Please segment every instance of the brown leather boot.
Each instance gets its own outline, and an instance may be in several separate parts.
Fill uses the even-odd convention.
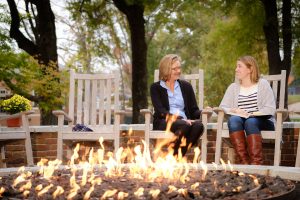
[[[244,131],[236,131],[236,132],[229,133],[231,142],[234,147],[235,151],[239,158],[242,164],[249,164],[249,160],[247,150],[246,144],[246,140]]]
[[[254,165],[262,165],[263,163],[262,145],[262,138],[261,134],[252,134],[248,136],[247,135],[248,148],[250,159],[250,163]]]

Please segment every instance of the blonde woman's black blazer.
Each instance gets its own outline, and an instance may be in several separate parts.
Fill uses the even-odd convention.
[[[150,91],[152,103],[154,108],[153,121],[153,129],[156,130],[158,129],[160,123],[165,122],[166,116],[170,115],[169,110],[170,110],[168,97],[167,90],[160,85],[160,81],[153,83],[150,88]],[[189,82],[182,80],[178,80],[181,90],[184,102],[185,107],[184,108],[185,113],[188,119],[200,119],[200,117],[201,111],[200,111],[196,101],[195,94],[191,85]]]

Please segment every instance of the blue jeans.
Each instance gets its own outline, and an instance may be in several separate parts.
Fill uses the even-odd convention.
[[[269,131],[275,130],[274,123],[267,118],[265,117],[250,117],[246,119],[238,116],[230,116],[230,117],[228,120],[228,125],[229,131],[230,133],[238,131],[245,131],[247,135],[254,134],[260,134],[260,131],[263,130],[271,130]]]

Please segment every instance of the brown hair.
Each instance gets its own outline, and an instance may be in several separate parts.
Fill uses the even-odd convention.
[[[178,55],[174,54],[167,54],[160,60],[159,67],[159,80],[167,81],[170,78],[172,69],[171,68],[173,63],[177,61],[181,62],[181,58]]]
[[[250,68],[251,73],[250,78],[251,82],[256,83],[259,81],[260,74],[259,69],[257,62],[254,57],[246,55],[247,56],[243,56],[239,58],[238,57],[238,61],[240,61],[246,65],[249,70]]]

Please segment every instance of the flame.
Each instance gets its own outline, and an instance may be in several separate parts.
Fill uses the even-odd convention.
[[[93,165],[97,164],[97,160],[94,156],[94,148],[92,147],[89,153],[89,157],[88,160],[90,161],[88,161],[91,166],[95,166]]]
[[[58,196],[64,193],[64,189],[60,186],[57,186],[56,190],[53,192],[52,196],[54,199]]]
[[[231,172],[233,172],[233,167],[230,162],[230,160],[227,161],[227,162]]]
[[[200,164],[203,170],[202,174],[202,178],[200,179],[205,180],[206,175],[208,171],[207,165],[205,165],[203,161],[200,161]]]
[[[63,162],[57,159],[53,161],[49,161],[48,163],[48,166],[44,166],[40,167],[43,168],[43,173],[42,173],[44,177],[44,178],[49,179],[51,178],[55,170],[58,169],[59,165]]]
[[[133,130],[131,126],[128,131],[128,136],[131,136],[133,132]]]
[[[77,191],[81,188],[80,187],[76,182],[76,178],[75,174],[76,172],[76,168],[73,168],[72,171],[73,174],[71,178],[70,179],[70,185],[71,189],[69,194],[67,198],[70,199],[74,198],[73,197],[77,195]]]
[[[104,150],[104,146],[103,144],[104,140],[103,137],[100,137],[99,140],[100,145],[103,150]]]
[[[184,166],[185,172],[180,178],[180,181],[183,183],[185,183],[185,181],[188,177],[189,169],[189,165],[188,167],[187,163],[184,164],[185,168]]]
[[[0,197],[2,197],[2,195],[5,191],[5,188],[1,187],[0,190]]]
[[[200,184],[201,183],[198,182],[194,183],[192,186],[191,184],[191,189],[196,190],[199,186]]]
[[[89,188],[89,189],[85,194],[83,199],[85,200],[89,199],[91,194],[94,190],[94,185],[93,183],[92,187]]]
[[[160,193],[160,190],[158,189],[153,190],[155,189],[153,189],[149,191],[149,195],[150,193],[151,195],[155,200],[157,198]]]
[[[32,184],[30,180],[28,181],[27,182],[27,183],[20,187],[19,190],[20,191],[30,190],[32,186]]]
[[[242,188],[242,186],[237,186],[236,189],[237,192],[240,192]]]
[[[200,155],[200,148],[198,147],[197,146],[194,150],[195,155],[194,153],[193,163],[196,164],[198,159]]]
[[[216,191],[218,184],[217,180],[214,180],[213,184],[215,188]]]
[[[225,172],[227,171],[226,166],[226,164],[222,158],[220,158],[221,163],[223,168]]]
[[[107,197],[111,197],[117,193],[117,190],[115,189],[111,190],[109,190],[104,193],[101,198],[102,199],[106,199]]]
[[[70,161],[70,165],[74,165],[75,164],[75,160],[79,157],[79,154],[78,153],[80,148],[80,144],[78,143],[77,143],[75,148],[74,151],[73,155],[71,157]]]
[[[102,183],[102,179],[99,177],[97,178],[90,181],[90,182],[95,185],[100,185]]]
[[[189,196],[188,195],[188,193],[187,189],[182,188],[177,191],[185,197]]]
[[[171,185],[168,187],[169,189],[167,193],[171,193],[177,191],[177,188],[175,186]]]
[[[145,189],[141,187],[139,188],[138,189],[138,190],[134,192],[134,195],[138,197],[139,197],[143,196],[144,190]]]
[[[46,193],[47,191],[48,193],[48,191],[52,186],[53,188],[53,184],[51,184],[49,185],[44,188],[39,192],[38,191],[38,196],[40,196]]]
[[[43,190],[41,189],[43,188],[42,184],[40,184],[36,186],[35,189],[37,191]]]
[[[23,196],[26,197],[30,194],[30,191],[26,190],[23,192]]]
[[[177,114],[171,115],[167,115],[166,118],[167,124],[166,129],[166,133],[169,133],[172,125],[174,121],[176,121],[177,118],[179,113]]]
[[[238,175],[240,176],[244,176],[246,175],[242,172],[239,172]]]
[[[22,182],[26,181],[25,177],[26,179],[26,175],[27,174],[23,173],[19,175],[14,181],[12,186],[15,187],[17,187],[15,186]]]
[[[87,182],[87,175],[89,171],[90,167],[90,164],[86,162],[82,164],[83,168],[83,173],[81,182],[81,186],[85,186]]]
[[[97,152],[98,160],[99,165],[100,163],[100,167],[102,165],[104,158],[104,149],[98,149]]]
[[[25,170],[25,166],[21,166],[21,168],[20,166],[17,172],[18,173],[23,173]]]
[[[129,196],[129,194],[124,192],[119,192],[118,195],[117,199],[119,200],[123,200],[125,198]]]
[[[255,185],[257,186],[261,185],[259,183],[259,181],[256,176],[250,174],[250,175],[248,176],[252,178]]]

